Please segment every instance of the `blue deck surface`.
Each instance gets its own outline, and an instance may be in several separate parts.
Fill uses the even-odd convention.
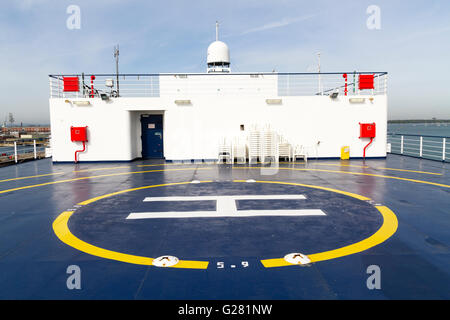
[[[385,159],[349,160],[311,160],[306,163],[280,163],[278,169],[261,165],[161,164],[161,160],[134,161],[129,163],[103,163],[53,164],[50,159],[29,162],[0,169],[0,299],[450,299],[450,165],[440,162],[390,155]],[[144,202],[145,197],[200,196],[289,195],[304,194],[305,200],[237,200],[237,210],[322,209],[324,216],[277,217],[273,216],[146,219],[126,219],[131,212],[215,211],[216,201]],[[209,261],[207,269],[162,268],[123,262],[96,256],[79,250],[61,241],[51,226],[60,214],[76,209],[66,225],[74,236],[93,246],[111,251],[151,258],[171,254],[183,260]],[[260,260],[280,258],[291,252],[310,254],[332,250],[353,244],[368,238],[382,226],[384,220],[374,205],[383,205],[393,211],[398,221],[397,231],[382,243],[361,252],[313,263],[307,266],[265,267]],[[77,265],[81,271],[81,289],[68,290],[66,283],[68,278],[67,267]],[[374,264],[380,268],[381,288],[369,290],[367,268]],[[76,206],[81,202],[112,193],[145,186],[155,187],[128,191],[97,200],[89,204]],[[327,189],[343,191],[370,198],[365,201]],[[258,182],[244,182],[251,178]],[[197,180],[203,183],[188,183]]]

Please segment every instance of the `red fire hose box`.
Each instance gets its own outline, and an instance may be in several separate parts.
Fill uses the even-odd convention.
[[[78,160],[77,154],[81,152],[85,152],[86,150],[87,134],[87,126],[83,127],[75,127],[71,126],[71,141],[74,142],[82,142],[83,144],[83,148],[84,149],[75,151],[75,164],[76,162],[77,164]]]
[[[360,125],[360,137],[358,138],[375,138],[376,134],[376,124],[374,123],[359,123]]]
[[[71,126],[71,141],[74,142],[87,142],[87,126],[83,127],[75,127]]]
[[[358,138],[370,138],[370,142],[364,147],[363,154],[363,158],[365,158],[366,151],[367,147],[371,144],[373,140],[376,136],[376,124],[374,123],[359,123],[360,127],[360,137]]]

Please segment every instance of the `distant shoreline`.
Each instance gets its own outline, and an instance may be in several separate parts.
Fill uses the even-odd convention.
[[[431,119],[424,120],[424,119],[422,120],[388,120],[388,123],[393,124],[414,123],[450,123],[450,119]]]

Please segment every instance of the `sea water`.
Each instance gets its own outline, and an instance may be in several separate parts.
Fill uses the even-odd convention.
[[[393,134],[409,134],[418,135],[433,136],[446,137],[450,137],[450,123],[410,123],[396,124],[388,123],[388,133]]]

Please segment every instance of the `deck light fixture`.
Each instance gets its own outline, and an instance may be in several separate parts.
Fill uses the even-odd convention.
[[[90,105],[90,101],[86,100],[78,100],[76,101],[72,101],[72,103],[78,106],[86,106]]]
[[[106,79],[105,82],[105,86],[111,88],[114,86],[114,79]]]
[[[174,100],[175,104],[180,105],[189,105],[191,104],[191,100],[175,100],[175,102]]]
[[[269,104],[282,104],[282,99],[266,99],[266,103]]]
[[[365,98],[350,98],[349,101],[351,103],[363,103],[365,102]]]

